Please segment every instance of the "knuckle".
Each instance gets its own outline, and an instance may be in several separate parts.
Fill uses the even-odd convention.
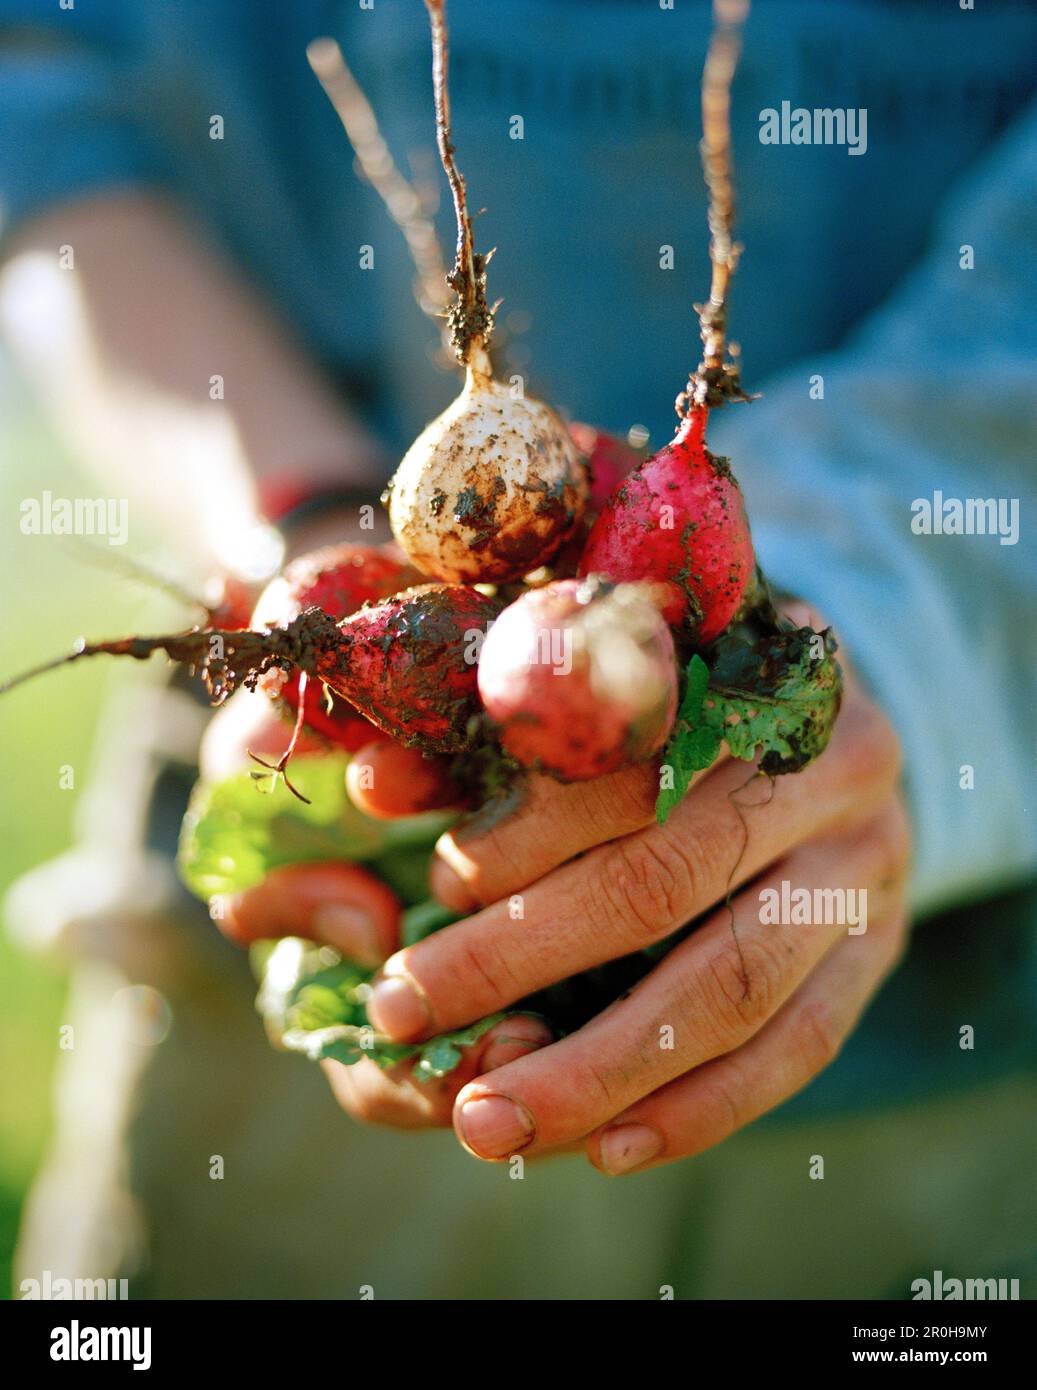
[[[648,824],[653,817],[655,782],[655,774],[652,768],[640,764],[624,768],[618,772],[580,784],[584,809],[591,826],[600,833],[615,835],[617,826],[632,830]]]
[[[730,1081],[718,1074],[711,1077],[702,1076],[700,1099],[703,1128],[708,1134],[711,1143],[716,1143],[739,1130],[744,1122],[741,1109]]]
[[[773,1013],[779,999],[783,965],[773,949],[759,940],[740,947],[733,943],[716,950],[709,959],[709,1010],[717,1040],[723,1049],[737,1045],[753,1034]]]
[[[613,908],[638,936],[644,936],[653,941],[669,930],[690,899],[688,866],[682,854],[673,842],[657,834],[648,834],[619,842],[612,848],[606,861],[604,882]]]
[[[514,858],[513,847],[499,828],[490,828],[477,838],[466,838],[461,844],[449,831],[441,842],[440,854],[443,861],[456,876],[472,899],[481,907],[493,900],[494,879],[501,877],[501,869]]]
[[[844,1039],[844,1035],[832,1010],[824,1001],[816,1000],[804,1005],[800,1013],[797,1030],[797,1050],[806,1063],[811,1076],[817,1074],[833,1062],[838,1055]]]
[[[610,1072],[591,1056],[584,1056],[573,1067],[573,1092],[579,1095],[588,1112],[603,1115],[613,1115],[627,1103],[629,1098],[624,1096],[621,1077],[617,1074],[610,1076]]]
[[[682,825],[677,814],[662,834],[682,857],[695,910],[702,910],[720,896],[743,855],[744,831],[738,812],[728,801],[724,807],[709,815],[701,814]]]
[[[880,901],[898,902],[904,893],[912,857],[912,831],[908,813],[901,797],[895,795],[885,804],[881,813],[863,827],[858,833],[867,839],[875,854]]]
[[[490,1012],[500,1004],[512,999],[524,991],[490,933],[467,935],[458,942],[459,956],[453,978],[465,993],[463,1013]]]

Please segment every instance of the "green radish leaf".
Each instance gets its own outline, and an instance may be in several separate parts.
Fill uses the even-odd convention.
[[[771,776],[798,771],[819,755],[827,746],[841,702],[842,674],[835,657],[837,645],[830,628],[819,633],[809,628],[789,628],[747,640],[739,634],[714,645],[712,671],[697,654],[688,665],[685,695],[661,766],[671,768],[673,785],[660,791],[656,804],[656,819],[661,826],[688,790],[694,772],[711,766],[725,741],[732,756],[749,762],[760,755],[760,770]]]
[[[370,866],[381,880],[390,887],[404,906],[409,908],[424,902],[428,896],[428,878],[433,852],[430,846],[426,848],[416,847],[392,850],[370,861]]]
[[[375,1032],[368,1023],[363,1001],[372,972],[340,957],[333,949],[295,938],[285,938],[276,944],[263,963],[257,1006],[272,1042],[281,1049],[296,1052],[316,1061],[332,1059],[351,1066],[366,1056],[384,1069],[409,1060],[415,1061],[414,1074],[421,1082],[444,1076],[462,1059],[462,1049],[471,1045],[505,1015],[495,1014],[463,1029],[415,1044],[399,1044]]]
[[[656,801],[656,818],[659,825],[664,825],[670,813],[686,794],[695,772],[710,767],[720,751],[721,737],[702,720],[709,680],[709,669],[699,655],[694,655],[687,668],[685,691],[673,730],[663,756],[660,772],[669,769],[668,784],[661,788]]]
[[[206,900],[216,894],[239,891],[257,885],[271,869],[289,864],[332,861],[369,861],[403,850],[429,850],[454,817],[436,812],[385,823],[367,816],[355,808],[345,792],[346,754],[294,758],[291,765],[291,778],[311,803],[300,802],[280,781],[264,788],[246,771],[213,784],[199,783],[194,790],[181,831],[178,862],[181,877],[191,892]]]
[[[700,656],[694,655],[687,668],[685,692],[677,716],[678,723],[684,721],[693,727],[698,723],[709,682],[709,669]]]
[[[751,643],[718,642],[703,711],[703,722],[725,740],[733,757],[749,761],[761,753],[760,768],[765,774],[778,775],[801,770],[827,747],[841,702],[842,672],[834,656],[838,646],[830,628],[821,632],[806,627],[781,631]]]
[[[440,1078],[454,1068],[462,1060],[462,1049],[471,1046],[507,1015],[502,1012],[481,1019],[466,1028],[439,1036],[415,1047],[420,1056],[413,1072],[420,1082]]]
[[[401,943],[404,947],[412,945],[439,930],[458,920],[460,915],[443,906],[436,899],[426,898],[425,900],[410,907],[403,914],[401,926]]]
[[[445,1035],[432,1040],[422,1048],[417,1070],[424,1078],[441,1077],[450,1071],[460,1062],[462,1055],[461,1050]]]

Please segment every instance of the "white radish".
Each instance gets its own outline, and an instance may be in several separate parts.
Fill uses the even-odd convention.
[[[403,459],[389,487],[389,515],[393,533],[414,565],[423,572],[446,582],[502,582],[517,579],[544,564],[573,532],[585,506],[587,487],[584,464],[564,424],[549,407],[534,399],[514,396],[510,388],[492,378],[486,353],[480,349],[468,362],[464,389],[451,405],[422,432]]]
[[[586,467],[564,424],[548,406],[495,380],[487,350],[493,327],[493,310],[487,305],[485,286],[486,257],[474,251],[463,176],[456,167],[450,133],[444,0],[426,0],[432,26],[437,137],[441,159],[452,191],[458,229],[457,255],[448,282],[458,295],[447,316],[454,350],[467,375],[459,397],[423,431],[401,461],[387,493],[392,533],[415,566],[425,574],[446,582],[505,582],[515,580],[547,563],[573,532],[582,515],[589,488]]]

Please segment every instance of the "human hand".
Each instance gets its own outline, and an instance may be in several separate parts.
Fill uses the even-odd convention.
[[[221,931],[240,946],[257,940],[297,936],[326,943],[365,966],[376,967],[399,946],[401,907],[393,892],[366,868],[345,862],[290,865],[271,871],[259,886],[221,898],[211,914]],[[456,1092],[470,1080],[551,1041],[552,1032],[541,1019],[517,1014],[497,1025],[464,1052],[462,1062],[442,1080],[414,1081],[410,1063],[383,1072],[368,1058],[348,1068],[336,1062],[323,1063],[336,1096],[357,1118],[407,1128],[449,1125]],[[248,750],[275,762],[291,738],[291,724],[278,716],[266,694],[241,690],[213,718],[202,744],[201,769],[204,777],[215,781],[251,765]],[[300,754],[325,752],[325,743],[304,732],[296,748]],[[396,793],[400,814],[425,809],[420,805],[408,808],[403,790]],[[412,795],[422,795],[422,778],[413,774],[407,781]]]
[[[478,1158],[502,1158],[582,1144],[593,1164],[606,1173],[627,1172],[700,1152],[777,1105],[812,1079],[833,1057],[904,948],[909,827],[898,789],[898,742],[886,719],[850,674],[841,715],[827,752],[797,775],[747,783],[747,767],[728,758],[701,775],[662,829],[653,822],[657,770],[635,766],[596,781],[565,786],[535,777],[520,810],[491,828],[450,831],[440,842],[431,886],[448,906],[475,914],[390,958],[368,1006],[373,1024],[396,1039],[410,1041],[465,1024],[571,975],[661,941],[692,919],[715,910],[632,991],[568,1037],[467,1084],[457,1098],[453,1121],[460,1141]],[[846,903],[866,904],[865,931],[851,921],[779,926],[761,919],[765,891],[781,892],[783,881],[793,889],[847,890]],[[370,1111],[392,1100],[383,1077],[365,1101]],[[720,906],[729,888],[736,891],[729,908]]]

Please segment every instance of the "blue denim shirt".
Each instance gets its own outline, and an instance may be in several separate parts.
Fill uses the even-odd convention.
[[[1021,882],[1037,865],[1034,789],[1037,551],[1034,544],[1037,344],[1037,11],[1008,3],[967,10],[918,0],[756,0],[733,96],[739,239],[745,244],[730,320],[748,386],[764,398],[718,414],[710,434],[743,481],[761,560],[774,581],[821,606],[901,732],[917,843],[914,897],[920,915]],[[456,392],[456,380],[431,362],[437,334],[411,299],[412,265],[376,194],[354,176],[351,150],[305,59],[306,42],[324,32],[339,38],[401,166],[435,179],[428,24],[419,0],[293,0],[289,5],[240,0],[91,0],[72,9],[0,0],[0,196],[5,229],[55,202],[113,187],[155,183],[187,203],[323,362],[340,371],[369,420],[397,450]],[[661,443],[673,425],[672,399],[699,355],[693,304],[708,288],[704,197],[698,155],[700,71],[708,32],[709,0],[481,0],[450,0],[452,105],[458,158],[468,182],[480,248],[499,247],[490,269],[490,297],[502,297],[503,365],[566,412],[619,431],[640,422]],[[944,497],[1019,499],[1019,540],[913,533],[913,502]],[[867,109],[867,145],[763,143],[761,112],[790,107]],[[445,247],[454,245],[446,188],[438,217]],[[223,116],[223,139],[210,139],[212,116]],[[374,267],[361,268],[361,247],[373,247]]]

